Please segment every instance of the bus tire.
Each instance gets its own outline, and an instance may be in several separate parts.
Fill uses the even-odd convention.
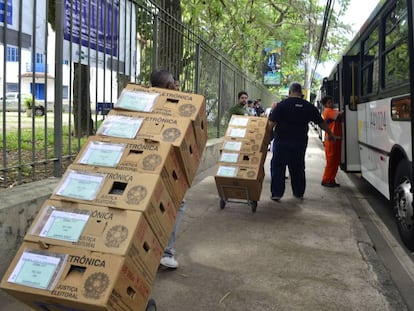
[[[393,206],[399,233],[402,240],[410,251],[414,251],[414,237],[413,200],[413,193],[411,192],[412,182],[412,164],[405,159],[398,164],[395,177],[394,184]]]

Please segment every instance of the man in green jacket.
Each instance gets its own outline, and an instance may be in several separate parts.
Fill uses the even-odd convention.
[[[229,110],[229,117],[230,119],[232,115],[249,115],[249,113],[247,109],[248,94],[244,91],[240,91],[238,94],[238,98],[239,102],[232,106]]]

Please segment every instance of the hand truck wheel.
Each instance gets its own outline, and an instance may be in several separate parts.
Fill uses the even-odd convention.
[[[155,311],[157,310],[155,301],[153,299],[149,299],[149,300],[146,307],[145,311]]]
[[[222,198],[220,198],[220,209],[224,209],[226,204],[226,201]]]
[[[249,205],[251,208],[253,213],[255,213],[257,209],[257,201],[250,201],[249,199]]]

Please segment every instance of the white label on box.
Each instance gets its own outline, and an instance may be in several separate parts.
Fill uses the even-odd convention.
[[[235,151],[239,151],[241,150],[242,142],[238,141],[225,141],[223,147],[224,150]]]
[[[105,180],[105,175],[101,174],[89,174],[84,172],[68,171],[63,181],[57,189],[56,194],[58,195],[91,201],[95,199]]]
[[[134,118],[119,116],[112,116],[104,120],[97,132],[97,134],[114,137],[127,138],[135,138],[143,122],[144,118]]]
[[[240,117],[235,117],[233,116],[230,121],[229,125],[234,126],[244,126],[244,127],[248,125],[248,123],[249,119],[245,117],[244,118]]]
[[[222,162],[236,163],[238,162],[239,154],[237,153],[227,153],[223,152],[221,155],[220,160]]]
[[[116,167],[118,164],[126,147],[126,144],[118,144],[99,142],[89,142],[84,153],[81,158],[79,162],[84,164],[93,165],[107,166],[112,167]]]
[[[219,166],[217,173],[217,176],[228,177],[233,177],[237,176],[237,167]]]
[[[228,136],[236,138],[244,138],[246,135],[246,128],[230,128],[229,134]]]
[[[126,109],[136,111],[149,112],[153,111],[154,104],[156,100],[159,95],[158,93],[152,93],[136,91],[124,90],[121,95],[116,105],[117,109],[118,108]]]
[[[38,236],[68,241],[74,242],[78,241],[89,218],[89,215],[85,214],[73,213],[61,211],[54,210],[50,215]]]
[[[8,282],[35,288],[44,289],[51,289],[51,285],[53,282],[53,278],[56,277],[62,258],[49,255],[45,255],[24,251],[13,271],[8,279]]]

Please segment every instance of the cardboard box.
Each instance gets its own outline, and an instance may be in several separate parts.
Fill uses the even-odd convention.
[[[163,143],[155,141],[140,139],[134,140],[94,135],[89,137],[87,143],[85,143],[74,162],[78,164],[105,166],[132,172],[156,174],[160,174],[176,206],[181,203],[189,186],[187,180],[185,173],[181,167],[181,163],[172,145],[168,143]]]
[[[108,117],[100,127],[106,127],[105,122],[110,123],[111,121],[111,117],[125,118],[129,118],[143,121],[135,137],[137,139],[142,139],[153,140],[173,144],[181,162],[181,166],[186,174],[188,184],[191,185],[197,171],[200,161],[200,156],[191,120],[187,118],[165,116],[152,113],[143,113],[124,110],[116,110],[114,109],[109,112]],[[99,131],[98,134],[106,132],[104,131]]]
[[[92,252],[77,248],[70,248],[59,246],[51,246],[45,250],[37,243],[23,242],[1,281],[0,287],[11,295],[25,303],[35,310],[43,311],[48,310],[105,311],[145,310],[151,291],[151,285],[134,268],[130,258],[101,252]]]
[[[237,115],[232,115],[228,125],[230,126],[239,127],[244,127],[262,129],[267,129],[268,118],[262,117],[251,116]]]
[[[154,233],[162,246],[166,245],[175,222],[176,212],[180,205],[175,205],[160,175],[129,172],[105,167],[97,167],[75,164],[70,164],[61,181],[52,194],[50,198],[56,200],[60,200],[130,210],[143,212]]]
[[[239,199],[259,202],[261,194],[264,175],[264,170],[262,165],[261,167],[247,166],[229,165],[219,164],[215,178],[216,186],[220,197],[224,199]]]
[[[131,211],[64,201],[46,200],[25,236],[24,241],[38,242],[44,245],[55,245],[78,248],[97,252],[110,253],[121,256],[129,256],[137,269],[148,283],[152,282],[158,269],[160,260],[166,246],[161,247],[160,243],[149,225],[142,212]]]
[[[240,139],[244,139],[252,141],[261,145],[264,144],[267,146],[270,142],[270,133],[268,130],[268,119],[263,117],[233,115],[230,120],[225,136],[225,138]]]
[[[224,151],[229,151],[247,153],[259,152],[266,153],[267,151],[268,144],[267,144],[263,141],[257,141],[254,139],[249,139],[226,137],[228,136],[224,137],[223,142],[221,146],[221,150]]]
[[[255,152],[232,152],[225,150],[220,152],[219,164],[227,165],[228,164],[232,165],[253,166],[259,166],[257,167],[263,166],[266,158],[267,153]]]
[[[206,107],[205,97],[198,94],[181,92],[173,90],[152,87],[148,88],[135,84],[130,83],[123,90],[115,106],[116,109],[124,109],[143,112],[151,112],[167,116],[188,118],[192,121],[200,156],[202,155],[207,141],[207,130]],[[146,93],[155,93],[160,95],[153,98],[153,103],[147,100],[145,104],[139,104],[145,102]]]
[[[262,128],[252,128],[244,127],[228,126],[227,131],[226,129],[225,139],[231,138],[232,139],[239,139],[252,141],[260,145],[264,144],[268,144],[270,141],[270,136],[267,131]]]

